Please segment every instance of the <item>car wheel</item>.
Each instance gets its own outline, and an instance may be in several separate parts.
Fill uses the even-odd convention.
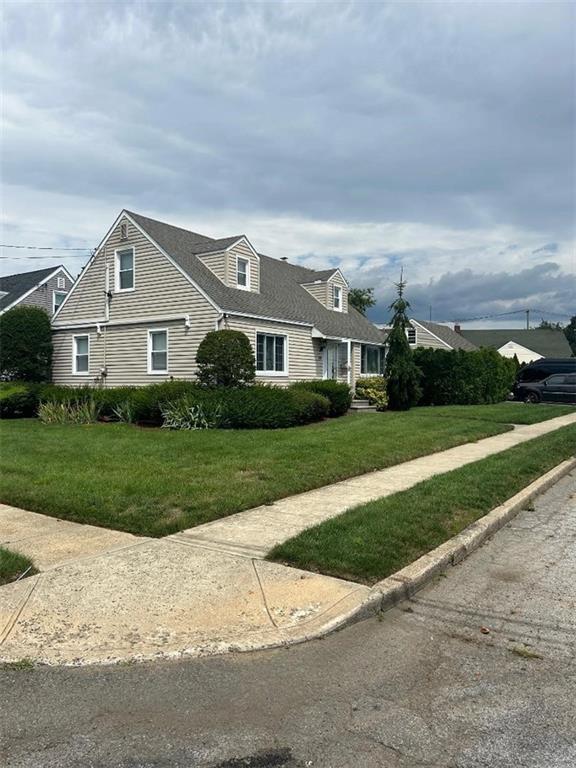
[[[525,397],[525,401],[526,403],[535,404],[539,403],[541,399],[538,393],[534,392],[528,392]]]

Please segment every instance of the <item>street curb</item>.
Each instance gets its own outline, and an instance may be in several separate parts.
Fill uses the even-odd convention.
[[[456,565],[478,548],[491,536],[513,519],[532,499],[546,491],[563,477],[576,468],[576,456],[559,464],[501,505],[495,508],[450,539],[404,568],[396,572],[373,586],[369,595],[359,604],[343,614],[298,638],[287,638],[286,644],[288,645],[326,636],[332,632],[362,620],[382,613],[397,605],[401,601],[411,597],[449,567]]]

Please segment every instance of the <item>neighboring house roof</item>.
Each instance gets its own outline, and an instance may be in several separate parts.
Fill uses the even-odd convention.
[[[477,349],[477,345],[459,333],[450,328],[449,326],[429,321],[417,320],[413,320],[419,325],[433,334],[453,349],[461,349],[467,351],[473,351]]]
[[[440,340],[453,349],[462,349],[466,351],[473,351],[477,349],[475,344],[466,339],[460,334],[454,331],[449,327],[445,325],[428,321],[417,320],[411,317],[410,322],[415,323],[436,336]],[[381,333],[385,341],[386,340],[392,328],[381,326]]]
[[[21,273],[0,277],[0,312],[24,298],[24,296],[32,291],[41,284],[50,278],[56,272],[63,269],[72,281],[71,277],[62,265],[59,265],[29,272]]]
[[[321,271],[313,270],[314,275],[312,280],[322,282],[326,281],[338,271],[335,267],[334,269],[323,270]]]
[[[541,329],[521,330],[515,329],[505,330],[499,329],[497,330],[468,330],[462,331],[462,335],[477,346],[490,347],[499,349],[507,343],[512,341],[544,357],[559,358],[572,357],[572,350],[562,330],[550,329]]]
[[[238,241],[243,235],[230,238],[214,239],[128,211],[124,212],[159,246],[167,253],[214,302],[224,312],[232,314],[237,313],[274,320],[283,320],[312,325],[327,337],[346,338],[382,344],[381,332],[366,318],[351,306],[348,312],[338,312],[326,308],[301,285],[333,274],[336,269],[319,272],[260,254],[260,293],[246,291],[227,286],[198,258],[197,254],[223,250]]]

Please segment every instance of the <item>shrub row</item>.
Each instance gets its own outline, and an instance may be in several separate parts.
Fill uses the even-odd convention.
[[[484,348],[477,351],[449,350],[418,348],[414,352],[414,361],[423,373],[421,381],[422,395],[418,405],[443,405],[480,404],[493,403],[505,400],[512,387],[516,373],[516,364],[513,360],[502,357],[496,350]]]
[[[344,415],[348,410],[352,401],[352,394],[350,388],[346,384],[329,379],[327,380],[319,380],[298,382],[291,385],[288,390],[297,391],[306,391],[315,393],[324,396],[329,400],[330,406],[329,416],[334,417],[338,417]]]
[[[175,420],[182,419],[193,408],[198,417],[198,422],[206,421],[209,425],[224,428],[281,428],[314,422],[341,411],[343,402],[341,389],[327,387],[332,396],[332,400],[304,384],[298,384],[285,389],[262,385],[240,388],[207,388],[190,381],[173,381],[144,387],[116,387],[112,388],[70,387],[51,385],[32,385],[25,383],[5,383],[0,386],[0,415],[4,418],[30,417],[37,414],[40,403],[67,407],[43,410],[46,420],[65,419],[68,412],[72,422],[86,411],[85,404],[90,403],[100,419],[136,422],[159,426],[164,422],[168,411]]]

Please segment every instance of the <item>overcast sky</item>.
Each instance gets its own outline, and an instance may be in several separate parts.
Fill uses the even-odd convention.
[[[395,281],[403,265],[414,316],[443,321],[529,308],[576,315],[575,226],[575,5],[571,3],[257,3],[5,3],[3,37],[3,243],[46,246],[94,247],[123,207],[217,237],[244,232],[259,251],[317,268],[340,264],[353,286],[374,286],[379,301],[371,319],[385,321]],[[3,249],[2,274],[63,262],[76,274],[84,259],[55,254],[51,261],[6,259],[35,253]],[[508,327],[524,320],[519,315],[500,321]]]

